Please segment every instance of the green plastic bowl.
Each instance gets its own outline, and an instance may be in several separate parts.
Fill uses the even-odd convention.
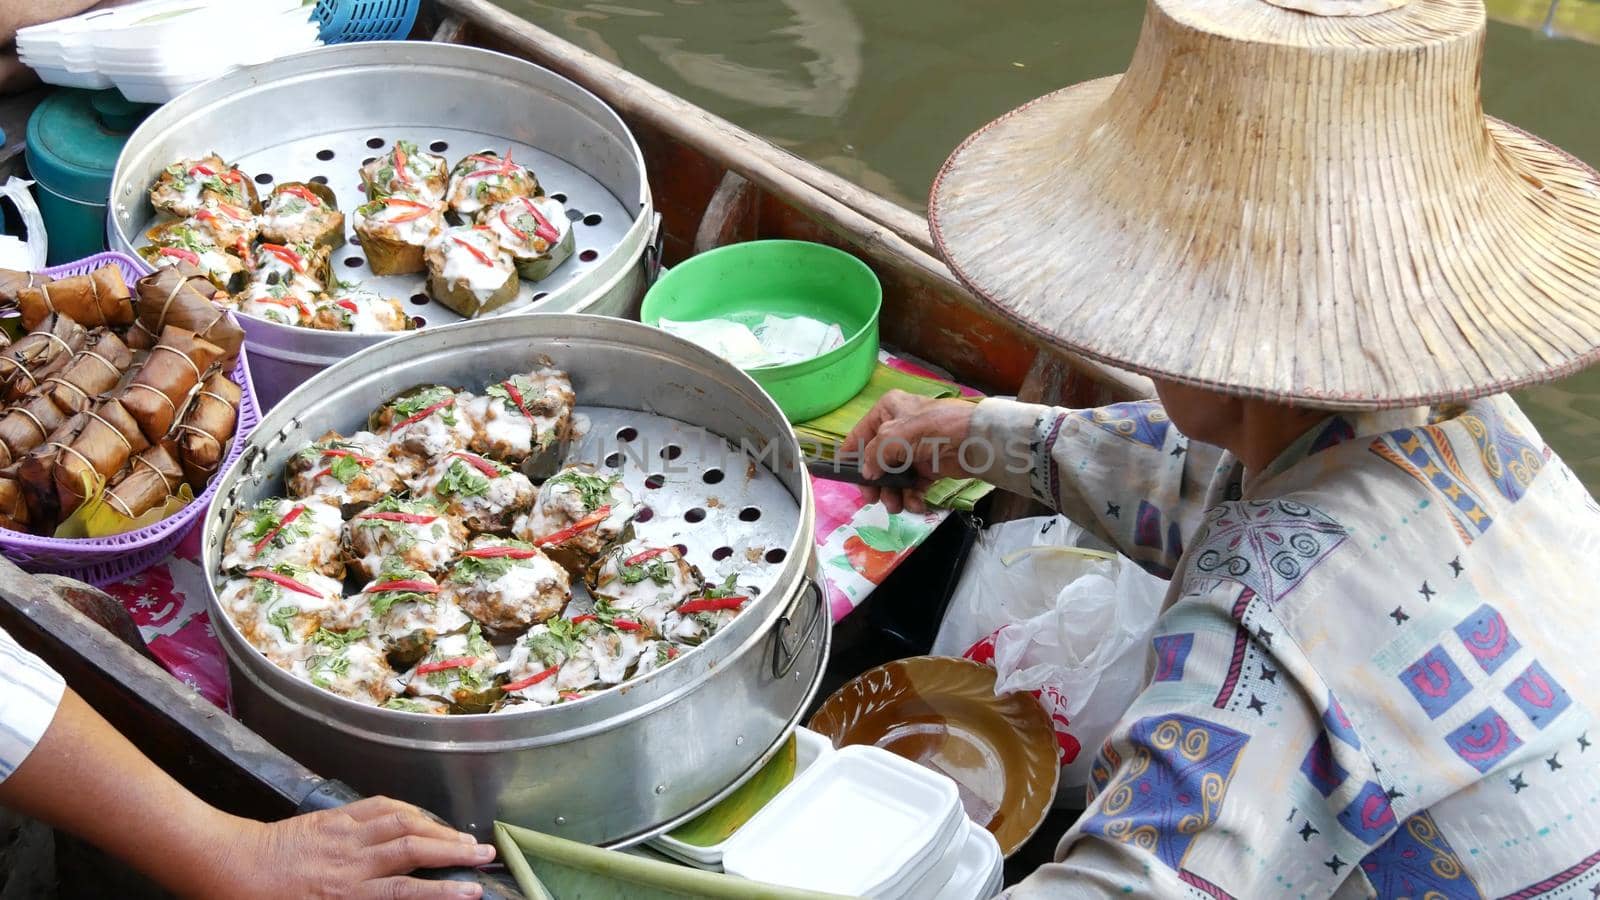
[[[844,345],[820,356],[799,362],[744,370],[772,397],[791,423],[809,420],[844,405],[865,387],[877,362],[882,288],[876,276],[863,262],[846,252],[825,245],[803,241],[769,240],[734,244],[697,255],[672,268],[649,289],[641,306],[641,321],[654,327],[662,319],[685,322],[724,317],[753,326],[768,314],[803,316],[839,325],[846,337]]]

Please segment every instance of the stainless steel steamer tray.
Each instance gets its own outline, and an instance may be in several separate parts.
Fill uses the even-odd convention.
[[[235,707],[245,723],[319,773],[343,779],[365,792],[390,794],[432,809],[482,836],[495,818],[589,842],[616,845],[642,840],[691,816],[735,786],[780,747],[816,690],[825,663],[830,629],[816,570],[812,497],[796,439],[778,408],[747,375],[698,347],[638,323],[596,316],[534,315],[459,325],[403,337],[339,364],[291,393],[257,428],[239,461],[224,474],[205,522],[204,555],[217,631],[230,660]],[[745,611],[703,645],[655,673],[574,703],[491,715],[436,717],[369,707],[329,694],[280,670],[249,646],[215,603],[222,543],[234,510],[282,492],[281,470],[289,455],[327,430],[357,431],[375,402],[418,383],[447,383],[476,391],[514,371],[531,368],[542,353],[571,373],[586,431],[568,456],[622,473],[626,485],[650,512],[635,530],[650,543],[680,545],[709,578],[737,572],[740,584],[759,589]],[[754,459],[741,450],[771,450]]]
[[[346,216],[346,238],[353,238],[353,210],[365,200],[358,171],[365,161],[388,151],[392,140],[408,139],[454,162],[478,150],[508,151],[535,172],[546,192],[566,202],[576,241],[575,254],[540,283],[523,282],[518,299],[490,315],[532,310],[630,314],[645,285],[645,256],[657,229],[642,154],[628,129],[608,106],[575,83],[524,60],[476,48],[421,42],[376,42],[322,48],[234,72],[190,91],[157,111],[134,132],[120,157],[112,186],[108,225],[112,247],[127,253],[147,242],[144,233],[159,218],[148,202],[148,189],[161,169],[175,160],[214,151],[255,178],[263,197],[277,182],[325,180]],[[308,367],[288,374],[283,386],[263,385],[272,401],[315,370],[393,335],[358,335],[302,329],[242,316],[254,355]],[[459,315],[425,296],[422,275],[373,277],[360,247],[349,242],[332,257],[336,277],[361,280],[402,302],[420,325],[442,325],[462,320]]]

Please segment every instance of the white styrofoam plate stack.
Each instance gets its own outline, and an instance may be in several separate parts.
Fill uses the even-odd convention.
[[[238,67],[264,62],[320,45],[317,24],[310,19],[310,7],[299,0],[147,0],[25,29],[17,33],[18,56],[48,83],[88,89],[118,88],[131,102],[164,103],[193,87]]]
[[[758,881],[817,891],[884,900],[936,898],[943,900],[985,900],[999,890],[1001,854],[993,837],[966,817],[952,779],[875,746],[847,746],[819,759],[727,841],[721,861],[726,872]]]

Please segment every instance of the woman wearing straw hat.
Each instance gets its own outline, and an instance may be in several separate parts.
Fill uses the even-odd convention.
[[[1479,0],[1152,0],[1128,73],[1070,87],[1029,104],[981,130],[954,153],[934,185],[930,221],[951,268],[985,300],[1050,345],[1152,376],[1161,400],[1086,410],[888,396],[851,437],[868,475],[908,461],[925,477],[954,471],[958,459],[994,459],[979,475],[1054,505],[1172,583],[1155,638],[1151,682],[1094,760],[1090,808],[1059,844],[1057,860],[1014,889],[1015,897],[1151,893],[1175,896],[1600,896],[1600,676],[1593,566],[1600,557],[1600,508],[1503,392],[1573,372],[1594,360],[1600,345],[1600,175],[1556,148],[1482,113],[1477,88],[1486,17]],[[1021,445],[1027,465],[1010,465],[998,449]]]

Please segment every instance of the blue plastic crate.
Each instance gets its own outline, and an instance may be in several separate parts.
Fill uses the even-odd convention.
[[[420,0],[318,0],[312,14],[320,26],[320,37],[325,44],[331,44],[383,40],[399,40],[407,37],[415,21]]]

